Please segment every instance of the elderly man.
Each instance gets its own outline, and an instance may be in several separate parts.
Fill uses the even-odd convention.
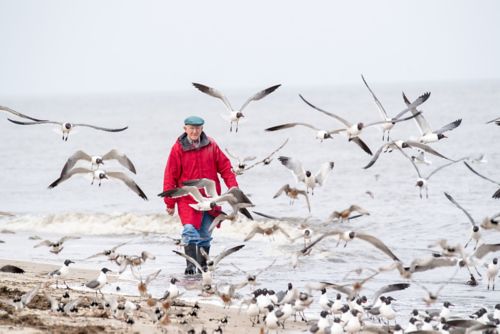
[[[236,177],[231,168],[231,164],[214,140],[206,135],[203,131],[204,120],[197,116],[190,116],[184,120],[184,133],[178,137],[172,148],[165,168],[163,189],[167,190],[183,186],[183,182],[192,179],[208,178],[215,181],[217,193],[222,193],[218,174],[222,177],[227,188],[238,187]],[[166,210],[169,215],[173,215],[176,203],[180,220],[183,225],[182,240],[185,245],[185,253],[199,262],[202,267],[206,266],[206,261],[198,249],[203,248],[208,255],[210,248],[211,236],[209,232],[209,228],[212,221],[220,212],[220,207],[216,206],[213,210],[203,212],[193,209],[188,205],[196,202],[189,196],[184,196],[175,199],[165,197]],[[187,260],[185,275],[193,275],[196,271],[195,266]]]

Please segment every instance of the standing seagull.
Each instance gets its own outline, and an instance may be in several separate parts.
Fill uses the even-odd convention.
[[[101,270],[98,277],[97,278],[90,281],[85,284],[86,287],[96,291],[96,299],[97,297],[97,292],[102,293],[100,289],[106,285],[107,281],[107,273],[112,271],[104,267]]]
[[[230,131],[232,130],[233,123],[236,123],[236,127],[235,132],[238,132],[238,124],[240,120],[244,116],[242,112],[248,104],[252,101],[256,101],[261,99],[273,92],[279,87],[281,86],[281,84],[275,85],[265,89],[259,92],[252,96],[243,104],[239,110],[234,110],[226,97],[222,93],[215,89],[198,83],[193,83],[193,86],[202,92],[216,98],[221,99],[224,104],[229,112],[229,119],[231,124]]]
[[[97,169],[104,164],[104,161],[111,160],[116,160],[123,166],[129,170],[136,175],[136,170],[134,165],[126,155],[121,153],[115,149],[113,149],[101,156],[97,155],[92,156],[88,154],[81,150],[79,150],[69,157],[62,170],[60,175],[66,174],[70,169],[74,167],[79,160],[83,160],[91,162],[91,169],[94,169],[94,164]]]
[[[450,123],[435,131],[432,130],[432,129],[422,114],[410,102],[403,92],[403,99],[407,106],[411,109],[411,113],[415,116],[415,120],[418,127],[421,133],[421,136],[418,141],[425,144],[435,142],[447,137],[443,133],[454,129],[460,125],[462,120],[460,119],[454,121]]]
[[[479,227],[478,225],[469,213],[461,206],[455,200],[452,196],[445,192],[444,193],[445,195],[450,202],[451,202],[465,214],[471,223],[472,225],[472,232],[470,238],[467,242],[464,247],[465,248],[467,247],[470,241],[475,240],[475,243],[474,250],[476,250],[478,244],[481,237],[481,235],[479,231]]]
[[[68,259],[64,261],[64,263],[61,268],[60,268],[49,273],[49,276],[52,278],[56,278],[56,289],[58,286],[58,279],[66,277],[69,272],[69,265],[74,262]],[[67,288],[69,288],[66,282],[64,281],[63,281]]]
[[[77,167],[79,168],[74,168],[61,175],[58,179],[51,183],[48,188],[53,188],[73,176],[77,174],[92,174],[92,180],[91,184],[93,184],[94,180],[98,180],[100,186],[103,179],[117,179],[123,182],[133,191],[139,196],[145,200],[148,200],[147,197],[140,187],[130,178],[125,174],[121,172],[107,172],[101,169],[94,170],[83,168]]]
[[[360,75],[365,85],[371,94],[379,111],[380,115],[385,122],[381,124],[383,132],[382,140],[384,140],[385,133],[387,133],[387,141],[389,141],[390,131],[394,127],[395,123],[392,121],[397,120],[410,110],[410,105],[405,109],[392,118],[389,118],[385,109],[381,103],[367,83],[363,75]],[[412,107],[416,107],[426,101],[429,98],[430,94],[429,92],[424,94],[412,104]]]
[[[334,167],[334,162],[326,162],[321,165],[317,173],[314,176],[311,171],[303,169],[302,163],[298,160],[288,157],[284,156],[280,156],[278,159],[283,165],[292,171],[296,178],[298,182],[303,182],[306,186],[306,192],[308,193],[310,188],[314,195],[314,189],[317,185],[322,186],[326,179],[329,173]]]
[[[85,127],[89,127],[94,129],[99,130],[110,132],[118,132],[126,130],[128,126],[121,128],[113,128],[115,129],[101,127],[88,124],[80,123],[61,122],[57,121],[41,120],[30,122],[24,122],[13,120],[9,118],[8,119],[10,122],[21,125],[26,125],[49,124],[54,124],[59,125],[62,132],[62,140],[67,141],[70,131],[74,128],[80,126]]]

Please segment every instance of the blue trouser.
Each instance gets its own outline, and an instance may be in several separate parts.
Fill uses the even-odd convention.
[[[210,247],[210,243],[212,239],[211,234],[209,231],[209,227],[214,219],[214,217],[210,215],[206,212],[204,212],[201,223],[200,229],[198,231],[192,224],[187,224],[183,226],[182,235],[182,242],[185,244],[195,244],[199,247]]]

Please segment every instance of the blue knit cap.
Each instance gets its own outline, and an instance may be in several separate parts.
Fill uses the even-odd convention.
[[[186,125],[201,126],[204,124],[204,120],[200,117],[196,116],[189,116],[191,117],[187,117],[184,121],[185,126]]]

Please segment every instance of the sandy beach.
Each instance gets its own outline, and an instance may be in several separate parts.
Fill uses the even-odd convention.
[[[193,329],[199,334],[204,328],[208,334],[214,332],[220,333],[219,326],[223,333],[258,333],[262,330],[258,325],[253,328],[243,309],[240,314],[237,307],[226,308],[204,303],[198,303],[199,308],[194,308],[193,302],[183,302],[182,297],[168,311],[168,316],[164,316],[160,321],[154,323],[146,311],[136,311],[132,317],[134,324],[128,324],[117,312],[114,317],[100,305],[92,307],[88,306],[95,299],[95,293],[74,288],[96,277],[96,272],[84,269],[72,268],[66,282],[71,287],[68,291],[63,283],[59,281],[59,288],[55,289],[55,281],[47,279],[47,273],[58,268],[58,266],[40,263],[5,260],[0,260],[0,267],[8,264],[18,266],[26,271],[22,274],[0,272],[1,281],[0,290],[0,333],[131,333],[186,333]],[[71,300],[81,296],[81,301],[77,311],[68,316],[62,312],[52,312],[44,291],[59,300],[67,291]],[[27,307],[20,311],[16,311],[4,301],[20,296],[39,284],[50,282],[48,287],[43,286]],[[127,296],[117,293],[116,296],[140,304],[142,309],[148,308],[146,301],[138,296]],[[306,330],[306,324],[290,321],[287,325],[287,332],[296,332]],[[110,281],[116,280],[116,276],[111,276]],[[227,315],[227,324],[222,321]]]

